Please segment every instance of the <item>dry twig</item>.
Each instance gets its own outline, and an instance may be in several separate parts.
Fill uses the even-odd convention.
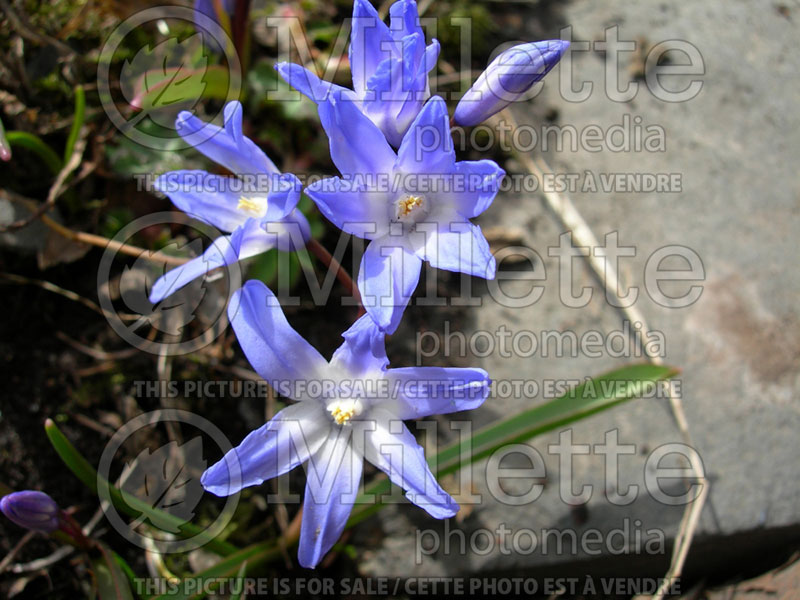
[[[564,228],[572,232],[573,244],[577,247],[586,247],[590,249],[584,256],[608,295],[617,299],[617,304],[624,315],[632,323],[639,322],[642,326],[639,334],[633,333],[634,340],[653,364],[662,365],[663,361],[660,356],[654,355],[643,341],[648,335],[649,329],[641,312],[634,305],[626,306],[618,298],[619,282],[617,273],[602,256],[595,255],[592,249],[602,247],[589,226],[580,214],[568,196],[549,190],[543,190],[542,194],[547,205]],[[692,452],[689,461],[696,482],[701,488],[693,502],[686,506],[675,541],[670,567],[660,586],[653,596],[653,600],[662,600],[673,582],[681,573],[709,491],[709,485],[700,459],[696,452]],[[673,416],[685,444],[691,448],[695,448],[681,400],[669,387],[669,401]],[[542,158],[515,151],[514,155],[528,171],[541,181],[545,173],[553,171]],[[504,113],[513,129],[518,126],[511,111],[507,109]]]

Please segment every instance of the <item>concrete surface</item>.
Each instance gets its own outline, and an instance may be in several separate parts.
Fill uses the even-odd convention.
[[[800,231],[800,181],[795,158],[800,150],[800,92],[796,64],[800,10],[765,2],[685,3],[577,0],[561,4],[547,3],[547,26],[523,19],[521,38],[557,37],[559,26],[573,25],[573,39],[602,41],[605,28],[619,24],[619,39],[645,41],[647,46],[674,39],[690,41],[700,52],[706,66],[701,93],[685,103],[665,103],[649,93],[642,82],[634,100],[614,103],[602,92],[605,64],[599,51],[573,54],[574,77],[595,82],[595,91],[582,103],[566,102],[559,94],[555,70],[537,100],[513,107],[519,123],[532,123],[557,110],[556,123],[581,129],[593,123],[605,131],[627,114],[664,129],[666,151],[547,151],[547,161],[559,173],[680,173],[680,192],[576,191],[570,195],[598,238],[617,230],[620,245],[635,247],[636,257],[621,259],[620,274],[625,284],[642,287],[637,305],[652,329],[662,332],[666,341],[665,361],[682,369],[679,381],[690,429],[712,485],[710,501],[703,512],[697,539],[722,545],[737,533],[795,527],[800,521],[798,462],[800,455],[800,313],[796,239]],[[465,335],[507,327],[511,332],[557,330],[610,332],[621,328],[621,315],[605,302],[602,291],[583,263],[575,269],[575,286],[592,286],[594,298],[583,308],[568,308],[559,300],[557,259],[547,255],[563,231],[536,194],[506,194],[479,221],[486,228],[523,228],[524,244],[538,251],[546,271],[545,294],[534,306],[509,309],[489,300],[467,312]],[[540,533],[543,528],[608,531],[639,519],[641,532],[660,529],[668,542],[677,531],[683,507],[666,507],[645,493],[625,508],[612,505],[603,493],[603,457],[595,453],[574,458],[574,485],[594,484],[585,521],[558,497],[559,461],[546,450],[559,437],[553,433],[531,442],[545,458],[549,482],[538,501],[513,508],[490,499],[482,467],[475,470],[475,488],[485,499],[449,526],[470,533],[485,527],[494,532],[503,522],[513,531],[526,527]],[[418,530],[443,528],[420,512],[401,506],[362,526],[356,536],[384,542],[361,558],[363,571],[373,575],[467,575],[477,572],[502,572],[593,558],[585,553],[502,553],[498,547],[486,555],[439,552],[417,561]],[[636,445],[636,455],[620,458],[620,482],[643,486],[645,463],[653,449],[681,439],[665,400],[637,400],[572,427],[574,443],[599,444],[607,431],[618,429],[620,442]],[[701,258],[705,274],[700,300],[685,308],[662,307],[645,293],[643,282],[647,259],[660,248],[672,245],[687,246]],[[538,380],[583,378],[636,360],[603,356],[504,358],[495,352],[484,358],[467,358],[459,363],[484,366],[495,380],[530,378]],[[537,398],[491,398],[473,415],[476,427],[544,400]],[[636,53],[621,54],[622,83],[637,71]],[[526,292],[530,282],[504,283],[510,294]],[[663,569],[669,558],[669,547],[651,555]],[[671,294],[684,294],[687,283],[663,287]],[[531,484],[514,480],[508,485],[522,494]],[[509,160],[507,171],[519,170],[519,165]]]

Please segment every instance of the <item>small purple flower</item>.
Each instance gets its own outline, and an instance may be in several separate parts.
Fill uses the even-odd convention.
[[[458,504],[439,486],[428,467],[423,450],[401,420],[471,409],[481,405],[489,393],[489,377],[483,369],[424,367],[389,369],[383,334],[366,314],[343,334],[344,342],[328,362],[290,326],[272,292],[261,282],[249,281],[235,294],[228,311],[238,341],[254,369],[282,395],[297,400],[243,440],[241,444],[203,474],[201,481],[207,491],[223,497],[283,474],[306,462],[307,477],[298,556],[300,564],[313,569],[342,534],[357,495],[364,459],[386,472],[392,482],[406,490],[406,497],[436,518],[449,518],[458,512]]]
[[[318,104],[324,101],[333,90],[347,93],[382,132],[391,145],[398,148],[405,133],[430,95],[428,74],[436,65],[440,48],[437,40],[426,46],[424,34],[420,26],[416,2],[412,0],[399,0],[390,7],[390,25],[386,26],[369,0],[355,0],[354,5],[349,59],[352,75],[353,91],[323,81],[300,65],[281,63],[275,66],[284,80]]]
[[[60,509],[54,500],[44,492],[36,491],[22,491],[9,494],[0,499],[0,509],[6,517],[18,525],[25,528],[46,533],[52,532],[58,529],[60,525]]]
[[[549,72],[558,62],[569,45],[569,41],[557,40],[549,40],[518,45],[506,50],[496,57],[459,102],[454,113],[455,123],[464,126],[477,125],[518,99]]]
[[[199,12],[213,19],[223,27],[229,26],[231,16],[233,15],[235,7],[235,0],[195,0],[194,5],[194,10]],[[221,13],[217,10],[221,8]],[[203,29],[202,27],[197,29]]]
[[[212,52],[219,55],[226,54],[226,50],[233,51],[233,47],[225,48],[232,35],[232,26],[231,22],[234,16],[236,5],[236,0],[194,0],[194,21],[196,31],[207,34],[203,37],[204,45]]]
[[[305,189],[323,214],[337,226],[348,233],[371,240],[363,256],[358,276],[358,284],[366,310],[386,333],[395,332],[404,309],[417,286],[423,260],[438,268],[492,279],[495,275],[496,264],[480,228],[469,221],[485,211],[496,196],[504,171],[491,160],[456,162],[445,101],[436,96],[428,101],[404,137],[396,154],[379,130],[343,93],[335,92],[320,108],[320,118],[329,138],[332,159],[343,176],[321,180]]]
[[[195,170],[172,171],[159,176],[154,188],[166,194],[179,209],[196,218],[232,235],[219,237],[204,254],[168,272],[156,281],[151,291],[150,301],[155,304],[197,278],[216,268],[226,266],[276,247],[288,251],[303,247],[310,236],[309,223],[297,207],[302,185],[293,174],[282,174],[261,149],[242,133],[242,107],[238,101],[227,103],[224,110],[224,127],[218,127],[201,121],[189,112],[181,112],[176,121],[176,128],[181,137],[210,159],[234,174],[236,178]]]

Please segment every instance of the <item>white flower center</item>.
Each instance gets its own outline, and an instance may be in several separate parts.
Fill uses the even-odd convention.
[[[426,209],[426,201],[424,196],[407,194],[401,197],[395,204],[396,212],[396,220],[406,222],[416,222],[421,215],[425,213]]]
[[[364,407],[360,401],[355,399],[345,399],[341,400],[336,400],[328,404],[327,408],[337,425],[344,425],[349,423],[353,417],[359,416],[362,412]]]
[[[238,202],[237,209],[250,215],[258,217],[263,217],[267,211],[267,198],[261,197],[249,197],[241,196]]]

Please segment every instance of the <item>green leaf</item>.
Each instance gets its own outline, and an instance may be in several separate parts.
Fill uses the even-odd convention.
[[[11,159],[12,155],[10,146],[6,139],[6,134],[5,129],[3,125],[2,120],[0,120],[0,160],[7,161]]]
[[[269,286],[273,281],[277,274],[278,270],[278,250],[273,248],[266,252],[253,258],[250,263],[248,269],[248,278],[253,279],[257,279],[262,281]]]
[[[107,144],[105,148],[108,161],[115,173],[129,177],[139,174],[158,174],[177,169],[198,169],[206,167],[208,163],[200,154],[193,150],[184,149],[184,143],[172,128],[170,133],[153,120],[147,119],[138,124],[136,128],[140,133],[150,136],[158,137],[162,140],[158,148],[152,148],[141,145],[126,136],[115,136],[112,143]]]
[[[13,130],[6,133],[6,141],[11,146],[16,146],[28,149],[39,156],[51,172],[52,174],[57,175],[60,171],[63,165],[61,160],[58,156],[42,139],[35,135],[27,132]]]
[[[101,552],[101,556],[93,560],[92,564],[97,588],[98,600],[134,600],[128,577],[116,560],[113,552],[103,542],[98,542],[98,547]]]
[[[251,67],[247,75],[247,82],[253,98],[266,98],[268,93],[273,91],[277,88],[279,76],[274,67],[274,61],[261,60]]]
[[[253,545],[243,549],[225,558],[213,566],[193,575],[192,578],[202,583],[192,589],[201,589],[197,593],[191,594],[185,592],[182,585],[168,591],[169,593],[158,596],[150,600],[184,600],[201,598],[218,587],[221,582],[235,576],[242,572],[242,567],[245,563],[249,569],[278,558],[281,554],[279,547],[275,542],[270,541]],[[297,540],[290,540],[290,544]]]
[[[131,567],[124,558],[112,550],[111,552],[114,560],[119,568],[125,575],[128,579],[133,589],[135,590],[137,577],[135,573]],[[135,592],[134,592],[137,596],[139,595]]]
[[[65,147],[63,160],[65,164],[70,159],[81,128],[85,119],[85,109],[86,105],[84,89],[80,84],[75,87],[75,100],[74,117]]]
[[[183,71],[176,69],[169,69],[157,76],[147,73],[143,75],[141,82],[136,85],[137,90],[130,103],[133,107],[147,112],[177,104],[195,102],[201,99],[227,100],[231,84],[231,72],[220,66],[211,66],[206,68]],[[174,82],[179,76],[182,85],[176,90]]]
[[[96,471],[68,440],[58,428],[52,420],[48,419],[45,424],[46,433],[52,445],[63,461],[78,478],[88,487],[97,493],[99,483],[108,489],[111,501],[116,508],[134,518],[147,517],[151,523],[168,523],[183,536],[188,537],[209,535],[204,529],[190,523],[184,523],[182,519],[164,511],[151,507],[145,502],[117,488],[101,477]],[[224,556],[236,553],[238,549],[234,546],[226,542],[209,537],[204,543],[207,549]]]
[[[650,390],[659,382],[670,378],[678,372],[676,368],[647,364],[624,367],[588,380],[572,389],[559,398],[533,407],[523,412],[487,426],[475,432],[470,440],[453,442],[428,460],[440,477],[457,471],[468,464],[481,460],[506,445],[524,442],[536,436],[562,427],[641,395]],[[378,510],[382,505],[378,503],[369,504],[368,496],[377,496],[390,491],[390,482],[384,477],[367,487],[364,494],[358,499],[347,526],[352,526]],[[471,447],[470,456],[463,460],[461,455]]]
[[[122,66],[120,74],[121,90],[131,106],[148,112],[158,108],[184,102],[194,102],[203,95],[206,85],[204,78],[208,65],[208,58],[202,55],[196,59],[190,48],[202,43],[202,34],[196,33],[182,42],[172,37],[154,46],[146,45],[140,49],[132,60],[126,60]]]
[[[311,238],[319,240],[324,237],[326,229],[324,223],[318,218],[309,218],[310,232]]]
[[[238,584],[234,589],[238,588],[237,593],[231,594],[230,599],[228,600],[241,600],[244,594],[245,578],[248,562],[244,561],[241,566],[236,576]]]

